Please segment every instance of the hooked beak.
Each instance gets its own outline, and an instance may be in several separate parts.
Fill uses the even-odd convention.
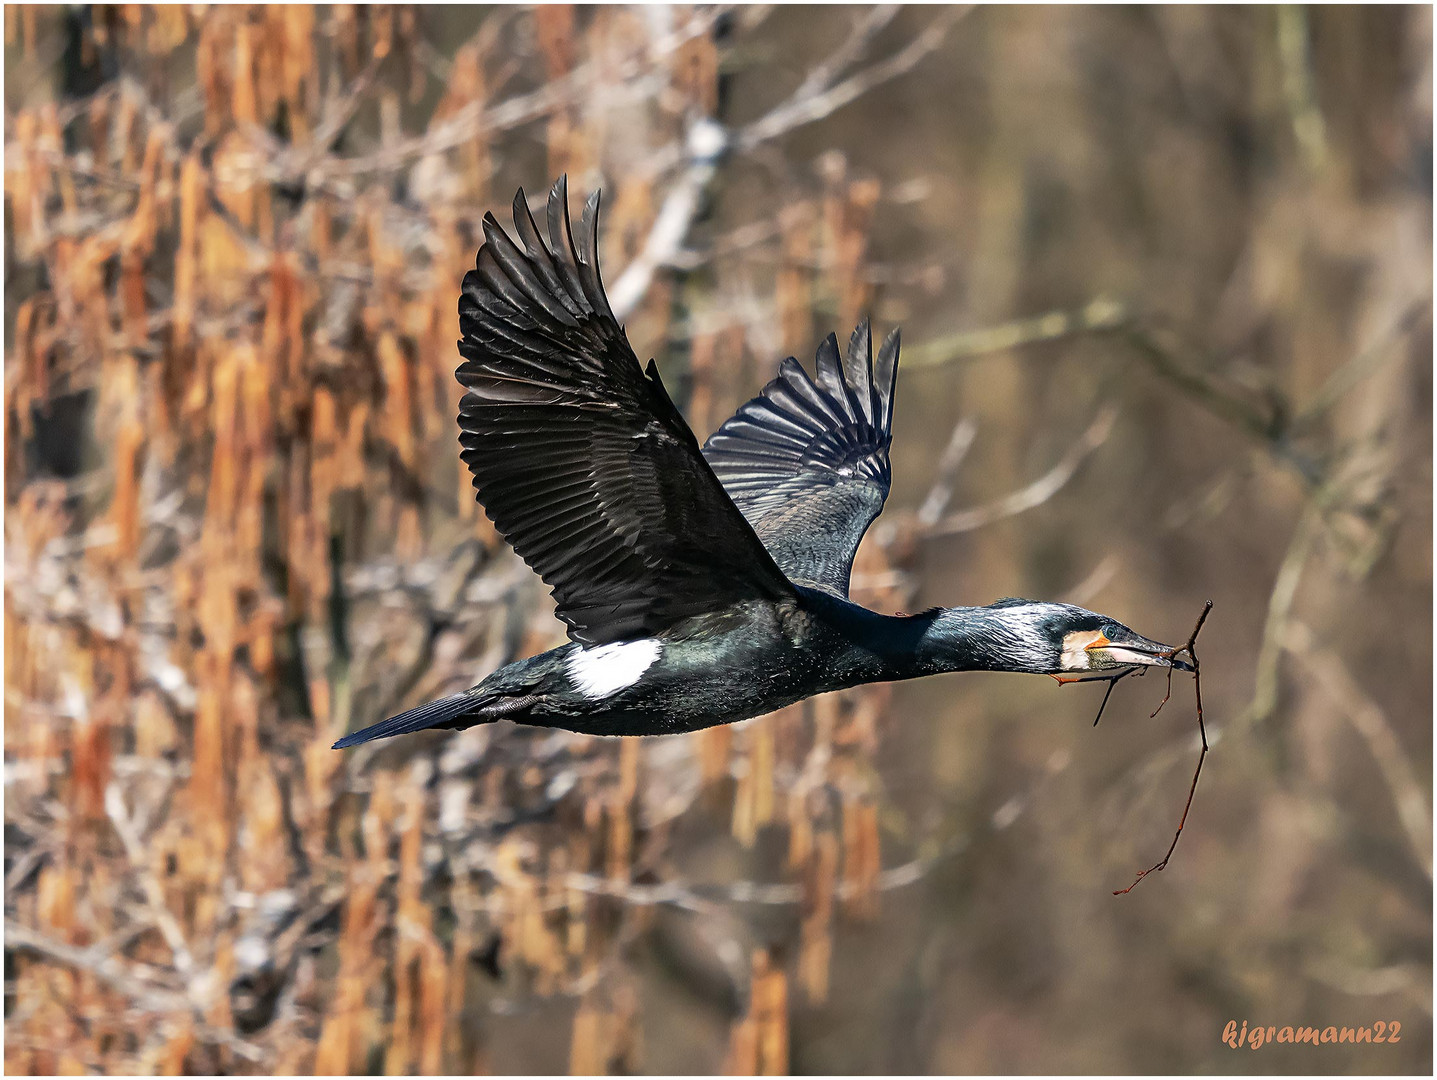
[[[1178,670],[1192,671],[1192,665],[1171,656],[1174,649],[1126,630],[1119,639],[1111,639],[1101,634],[1092,642],[1085,646],[1085,650],[1089,655],[1091,667],[1095,669],[1140,666],[1172,667]]]

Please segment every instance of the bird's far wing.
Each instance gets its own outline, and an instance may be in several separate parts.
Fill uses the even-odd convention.
[[[664,389],[652,360],[643,371],[607,302],[597,265],[598,192],[585,205],[577,246],[571,232],[564,177],[549,192],[546,245],[520,191],[513,204],[519,247],[487,213],[476,268],[465,276],[459,306],[462,364],[455,374],[466,390],[460,405],[462,458],[473,474],[478,499],[501,534],[552,589],[558,613],[576,642],[599,644],[653,634],[678,620],[745,599],[793,597],[793,590],[703,458],[697,441]]]
[[[846,357],[841,359],[832,333],[818,349],[816,381],[791,357],[782,362],[779,375],[712,435],[703,452],[782,570],[795,582],[816,585],[847,596],[851,565],[862,536],[880,512],[891,483],[889,452],[893,397],[899,351],[899,331],[893,330],[875,357],[867,320],[854,331]]]

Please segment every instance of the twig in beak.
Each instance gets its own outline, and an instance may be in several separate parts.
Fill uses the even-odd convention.
[[[1114,688],[1119,681],[1135,673],[1135,669],[1124,670],[1116,675],[1107,677],[1101,681],[1109,683],[1092,726],[1096,727],[1101,718]]]
[[[1186,644],[1162,654],[1169,662],[1167,692],[1152,716],[1156,715],[1171,697],[1172,662],[1179,654],[1186,653],[1191,660],[1194,682],[1197,719],[1201,740],[1201,749],[1187,799],[1171,845],[1160,862],[1146,870],[1139,871],[1133,883],[1124,889],[1114,891],[1114,895],[1128,894],[1147,875],[1165,869],[1177,845],[1193,800],[1203,764],[1209,748],[1206,736],[1200,685],[1200,666],[1195,650],[1195,642],[1212,607],[1212,602],[1208,599]]]

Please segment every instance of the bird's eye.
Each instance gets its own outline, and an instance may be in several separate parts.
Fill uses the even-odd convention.
[[[1121,636],[1121,628],[1116,624],[1110,622],[1103,625],[1101,631],[1102,635],[1111,641],[1116,640]]]

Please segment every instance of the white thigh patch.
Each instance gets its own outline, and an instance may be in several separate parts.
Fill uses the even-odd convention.
[[[578,691],[590,699],[600,699],[616,693],[636,683],[645,671],[659,658],[662,647],[657,639],[642,639],[636,641],[615,643],[589,648],[578,647],[566,659],[566,671]]]

